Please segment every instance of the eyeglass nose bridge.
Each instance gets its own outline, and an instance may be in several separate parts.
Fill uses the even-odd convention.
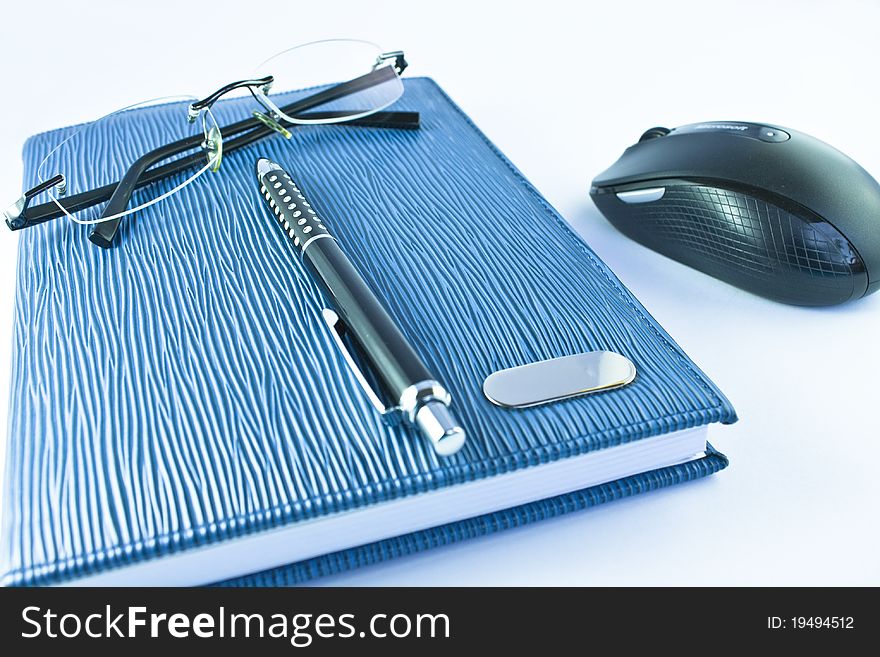
[[[274,77],[270,75],[262,78],[240,80],[228,84],[222,87],[203,99],[193,103],[188,107],[187,114],[188,121],[192,123],[200,116],[201,112],[209,108],[220,98],[224,95],[236,89],[245,88],[261,88],[266,94],[274,81]]]

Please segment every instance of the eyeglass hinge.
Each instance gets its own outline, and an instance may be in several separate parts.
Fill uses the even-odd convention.
[[[390,51],[380,54],[377,58],[375,66],[377,67],[387,61],[394,59],[393,66],[398,75],[402,74],[408,66],[408,63],[405,58],[403,51]]]
[[[39,184],[26,192],[15,202],[6,209],[3,214],[8,227],[12,230],[18,230],[28,226],[28,220],[23,216],[26,211],[29,204],[39,194],[55,186],[57,195],[66,194],[66,181],[62,173],[57,175]]]

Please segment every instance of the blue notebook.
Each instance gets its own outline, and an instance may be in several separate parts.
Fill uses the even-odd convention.
[[[6,584],[290,584],[546,518],[714,473],[728,462],[706,442],[706,426],[735,421],[733,407],[579,237],[431,79],[415,78],[395,108],[421,112],[419,131],[323,126],[297,128],[289,141],[277,135],[226,157],[219,173],[205,175],[182,192],[123,221],[115,248],[100,250],[87,241],[87,228],[62,219],[23,232],[20,241],[0,571]],[[321,315],[325,301],[268,214],[257,191],[253,162],[267,156],[291,172],[426,363],[448,387],[469,439],[460,453],[445,459],[406,425],[387,426],[374,410],[339,352]],[[481,393],[484,377],[502,368],[593,350],[616,351],[636,363],[637,380],[617,390],[519,410],[495,407]],[[94,148],[119,149],[121,168],[126,157],[166,141],[181,108],[162,106],[131,111],[127,143],[95,143]],[[60,130],[31,137],[24,150],[26,188],[34,184],[40,159],[69,132]],[[220,103],[215,113],[221,126],[248,114],[236,100]],[[88,152],[74,166],[89,173]],[[112,182],[92,173],[95,185]]]

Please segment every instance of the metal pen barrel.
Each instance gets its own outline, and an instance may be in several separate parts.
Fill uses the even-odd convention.
[[[346,328],[376,373],[385,390],[400,408],[406,420],[421,430],[439,454],[446,455],[456,452],[464,443],[465,433],[448,408],[451,400],[448,392],[434,377],[391,318],[380,301],[369,287],[291,178],[276,164],[261,158],[256,166],[261,188],[282,227],[301,254],[304,262],[329,298]]]

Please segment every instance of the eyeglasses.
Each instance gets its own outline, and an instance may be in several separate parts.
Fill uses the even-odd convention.
[[[290,139],[290,129],[301,125],[336,124],[410,129],[419,128],[419,113],[383,111],[404,93],[400,75],[408,65],[401,51],[386,52],[374,44],[360,40],[336,39],[309,43],[280,52],[259,65],[249,77],[226,85],[200,100],[193,96],[164,98],[131,105],[85,125],[68,129],[38,166],[38,185],[27,191],[3,213],[10,230],[20,230],[62,216],[80,224],[94,225],[88,239],[101,247],[110,247],[122,218],[168,198],[209,171],[217,172],[225,155],[277,132]],[[220,127],[217,117],[232,112],[215,104],[220,98],[241,95],[251,98],[251,117]],[[273,90],[284,91],[314,87],[317,91],[286,105]],[[155,111],[133,122],[133,111],[164,104],[172,111]],[[137,131],[137,144],[146,144],[147,152],[137,155],[125,147],[133,142],[132,131]],[[40,195],[48,198],[42,204],[32,204]]]

